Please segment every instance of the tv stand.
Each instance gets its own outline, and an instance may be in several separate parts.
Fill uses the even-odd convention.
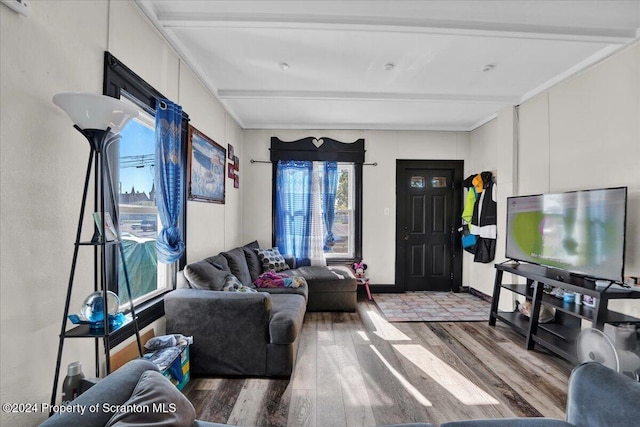
[[[566,272],[537,265],[522,263],[517,264],[504,263],[495,265],[496,271],[489,324],[494,327],[497,320],[503,321],[525,337],[525,347],[532,351],[537,344],[573,363],[577,363],[575,340],[581,329],[582,320],[591,321],[593,327],[602,330],[605,323],[640,323],[640,319],[609,310],[608,305],[609,300],[620,299],[640,299],[640,291],[624,291],[608,290],[604,292],[596,288],[594,281],[584,277],[571,275]],[[517,311],[505,312],[498,310],[500,297],[503,289],[522,296],[531,302],[530,317],[525,316]],[[572,303],[566,303],[562,300],[546,294],[543,291],[545,284],[597,298],[595,307],[589,307]],[[542,304],[554,308],[556,312],[555,320],[551,323],[539,323],[538,318]],[[503,276],[505,272],[526,278],[526,284],[503,284]]]

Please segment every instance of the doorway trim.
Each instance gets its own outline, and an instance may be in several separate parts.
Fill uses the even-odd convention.
[[[395,253],[395,292],[405,293],[405,272],[403,267],[405,256],[404,245],[400,244],[400,237],[404,233],[399,219],[405,217],[405,205],[401,203],[399,195],[404,187],[401,181],[407,169],[451,169],[454,173],[453,188],[454,192],[453,203],[453,216],[451,223],[453,227],[452,246],[452,282],[451,289],[455,292],[459,292],[462,284],[462,246],[457,230],[462,224],[461,216],[463,203],[463,192],[462,186],[464,170],[464,160],[416,160],[396,159],[396,222]]]

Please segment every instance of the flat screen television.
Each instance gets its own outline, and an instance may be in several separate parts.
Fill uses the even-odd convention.
[[[506,257],[513,260],[527,262],[564,270],[582,276],[622,282],[624,270],[627,193],[627,187],[617,188],[598,189],[539,195],[508,197],[507,208]]]

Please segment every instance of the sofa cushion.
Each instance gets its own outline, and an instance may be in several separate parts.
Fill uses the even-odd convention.
[[[242,284],[246,286],[253,287],[250,273],[247,264],[246,258],[243,249],[238,247],[228,251],[220,253],[226,258],[228,263],[231,273],[239,279]]]
[[[204,260],[189,264],[184,268],[184,275],[187,279],[191,288],[196,289],[214,290],[217,291],[222,290],[225,283],[226,277],[230,273],[218,269],[208,262]]]
[[[256,288],[261,292],[266,292],[273,295],[276,294],[293,294],[300,295],[304,298],[305,302],[308,300],[309,290],[307,283],[305,282],[304,284],[296,288],[290,288],[286,287],[282,288]]]
[[[285,261],[284,257],[280,254],[279,249],[274,247],[275,248],[263,249],[256,249],[257,255],[261,262],[263,272],[270,271],[282,271],[290,269],[288,265]]]
[[[270,343],[283,345],[293,343],[300,334],[305,314],[305,301],[303,296],[294,294],[271,294],[271,301],[272,305],[271,314],[271,318],[269,323]]]
[[[105,426],[107,427],[156,426],[179,426],[190,427],[195,420],[196,415],[194,407],[186,397],[165,377],[160,372],[148,370],[141,375],[130,399],[122,405]],[[132,408],[149,408],[144,411],[137,411]],[[132,411],[126,411],[129,407]]]
[[[252,282],[262,273],[262,265],[260,260],[255,250],[260,248],[257,240],[243,246],[242,246],[245,256],[247,264],[250,274]]]
[[[220,270],[223,270],[228,272],[231,271],[227,260],[223,255],[224,254],[219,254],[214,256],[206,258],[203,260],[211,264],[216,268]]]
[[[349,269],[338,267],[303,266],[296,269],[296,274],[300,275],[305,278],[308,284],[310,293],[315,292],[354,292],[357,288],[357,282]]]

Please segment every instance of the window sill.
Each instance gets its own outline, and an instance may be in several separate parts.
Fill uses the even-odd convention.
[[[356,258],[327,258],[326,261],[327,265],[343,265],[347,266],[351,267],[350,266],[359,259]]]
[[[164,298],[166,292],[148,301],[145,302],[136,307],[136,313],[138,320],[138,329],[140,330],[149,325],[163,316],[164,316]],[[131,323],[114,332],[109,341],[110,347],[111,349],[123,342],[128,338],[135,335],[135,327],[133,321]]]

